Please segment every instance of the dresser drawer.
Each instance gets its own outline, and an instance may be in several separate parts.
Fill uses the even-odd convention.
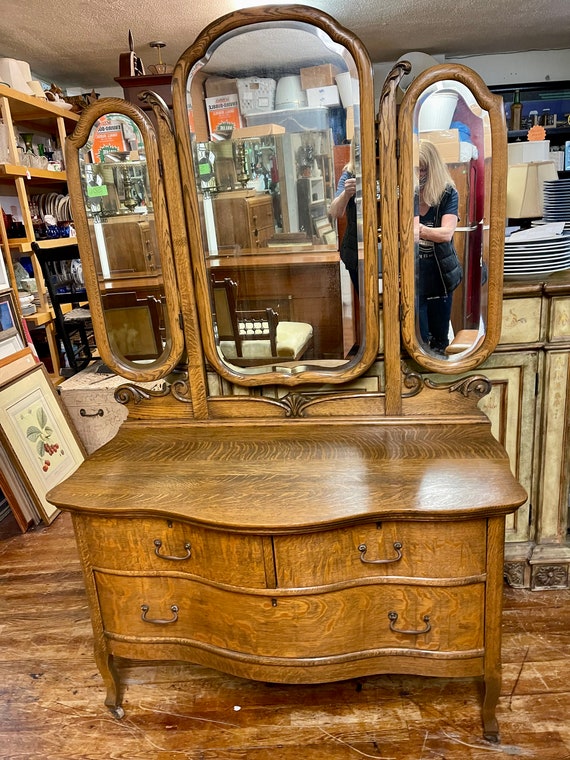
[[[278,587],[302,588],[360,579],[367,577],[454,578],[479,575],[485,572],[486,560],[486,520],[463,522],[392,522],[376,523],[301,536],[279,536],[274,538],[274,546]]]
[[[310,658],[354,654],[382,648],[443,652],[473,652],[483,647],[483,623],[484,583],[450,587],[407,587],[401,584],[367,585],[324,593],[295,595],[261,595],[233,592],[184,578],[117,575],[95,571],[95,577],[104,629],[107,635],[168,640],[179,639],[253,656],[284,658]]]
[[[88,546],[91,562],[94,567],[137,572],[145,571],[186,573],[220,583],[258,588],[266,586],[265,568],[262,538],[254,536],[239,536],[196,527],[185,523],[158,518],[136,519],[83,516],[76,519],[76,529]]]

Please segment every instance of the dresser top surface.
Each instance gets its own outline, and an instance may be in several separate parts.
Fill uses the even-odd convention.
[[[221,529],[248,532],[273,533],[320,529],[374,519],[465,519],[514,511],[527,496],[512,476],[504,450],[491,436],[488,425],[439,424],[383,425],[361,423],[329,424],[321,420],[312,423],[292,421],[269,425],[214,423],[143,428],[125,425],[114,439],[92,455],[71,477],[50,491],[48,498],[58,506],[75,512],[135,516],[163,515]]]

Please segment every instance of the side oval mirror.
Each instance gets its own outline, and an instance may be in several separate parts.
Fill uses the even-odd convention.
[[[66,155],[72,206],[97,346],[103,361],[116,373],[128,379],[141,382],[159,379],[169,374],[181,358],[184,347],[166,196],[159,168],[159,150],[153,126],[142,111],[120,99],[106,98],[98,101],[85,109],[73,134],[67,138]]]
[[[500,337],[502,305],[506,194],[507,139],[503,105],[500,96],[493,95],[475,72],[459,64],[442,64],[423,71],[407,89],[400,108],[398,127],[401,155],[399,166],[402,318],[402,337],[406,350],[423,367],[432,371],[453,374],[473,369],[484,361],[494,350]],[[453,235],[454,252],[434,243],[435,235],[427,234],[432,240],[423,241],[419,232],[422,219],[433,227],[440,226],[439,206],[429,205],[420,189],[420,169],[425,167],[426,155],[434,156],[450,179],[458,198],[457,226]],[[452,282],[446,271],[448,262],[441,259],[446,254],[457,256],[461,280]]]

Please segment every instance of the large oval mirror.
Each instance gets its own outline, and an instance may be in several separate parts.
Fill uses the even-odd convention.
[[[182,335],[178,317],[179,310],[165,196],[159,173],[158,151],[152,128],[142,113],[123,101],[108,99],[98,102],[85,111],[73,135],[69,138],[67,150],[74,218],[76,224],[98,349],[103,359],[113,370],[126,377],[137,380],[154,379],[169,373],[182,354]]]
[[[361,44],[328,16],[312,9],[272,7],[231,14],[212,24],[182,56],[173,75],[174,107],[189,228],[203,343],[209,362],[226,378],[247,384],[346,381],[372,362],[378,350],[378,290],[373,99],[370,62]]]
[[[401,164],[402,254],[403,339],[408,350],[424,367],[450,373],[474,367],[492,352],[499,338],[505,210],[504,183],[500,180],[505,168],[506,135],[501,105],[474,73],[460,66],[439,66],[428,70],[418,77],[408,89],[402,103],[399,126],[402,147],[407,160]]]

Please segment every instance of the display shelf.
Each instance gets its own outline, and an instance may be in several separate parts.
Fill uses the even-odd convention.
[[[0,85],[0,114],[8,132],[8,144],[11,161],[0,165],[0,194],[17,199],[20,209],[25,236],[19,237],[9,237],[2,213],[0,216],[0,239],[12,287],[17,291],[17,283],[14,271],[14,261],[19,255],[31,253],[31,244],[36,241],[36,232],[30,208],[30,189],[36,193],[44,189],[49,192],[66,190],[67,175],[65,171],[55,171],[23,165],[14,160],[18,155],[18,133],[29,132],[42,137],[49,137],[56,144],[63,147],[67,134],[73,130],[79,119],[78,115],[52,102],[24,94],[4,85]],[[39,316],[33,315],[26,320],[33,326],[43,325],[46,330],[54,374],[59,374],[59,354],[53,328],[53,317],[50,312],[46,294],[46,290],[38,263],[32,254],[33,271],[38,288]],[[69,243],[69,237],[43,241],[51,248]]]

